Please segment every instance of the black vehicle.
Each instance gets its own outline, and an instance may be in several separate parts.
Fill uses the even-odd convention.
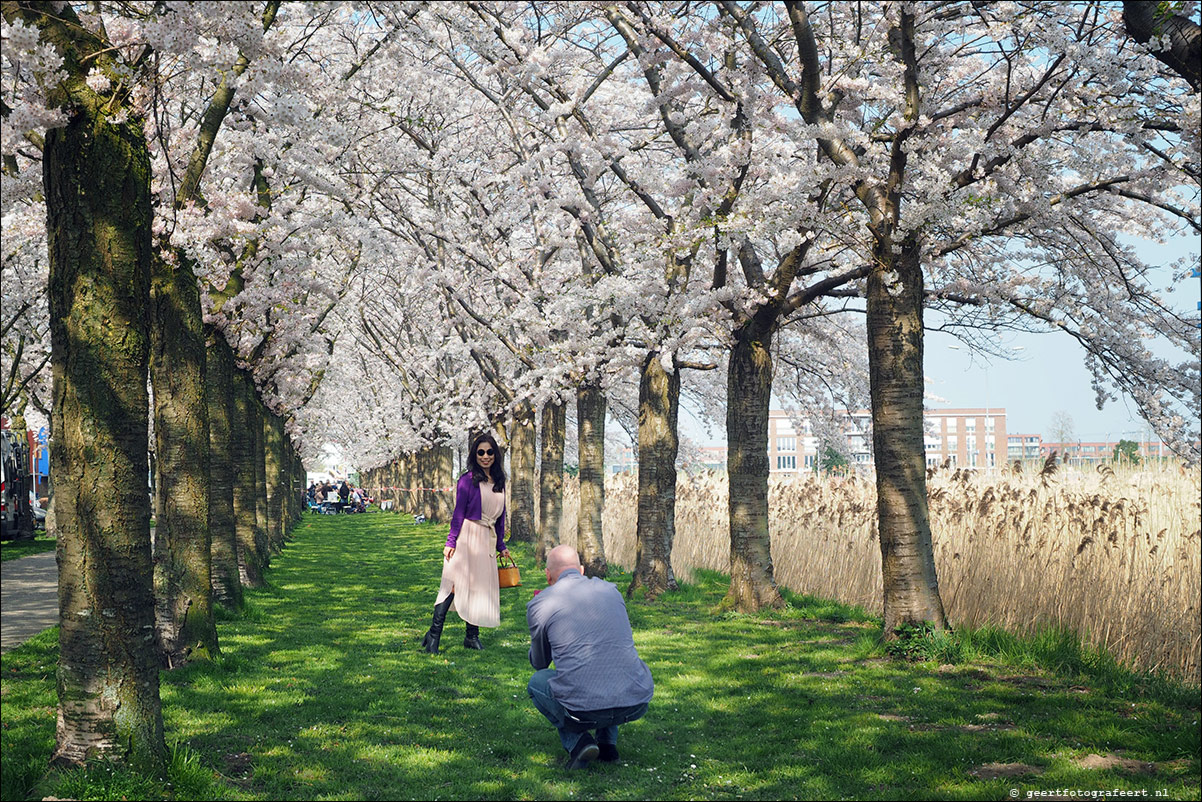
[[[8,430],[0,430],[0,541],[18,538],[23,531],[31,531],[35,513],[29,500],[33,477],[28,472],[29,459],[28,446],[21,434]]]

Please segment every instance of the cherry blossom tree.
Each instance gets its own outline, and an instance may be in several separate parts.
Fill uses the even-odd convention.
[[[1184,225],[1197,229],[1197,192],[1181,192],[1180,175],[1195,158],[1197,101],[1167,82],[1151,79],[1154,63],[1118,42],[1117,18],[1099,6],[1028,3],[986,7],[826,6],[816,15],[804,3],[785,3],[772,14],[753,16],[734,3],[720,3],[719,12],[733,20],[777,89],[794,106],[823,160],[842,172],[831,187],[864,210],[860,249],[871,267],[861,291],[867,299],[875,452],[885,584],[886,635],[902,624],[923,621],[944,624],[932,559],[922,471],[921,388],[923,305],[963,302],[992,326],[1003,325],[1014,308],[1069,332],[1083,344],[1104,401],[1106,378],[1131,392],[1146,416],[1182,448],[1190,439],[1175,408],[1197,409],[1197,389],[1187,389],[1166,363],[1141,346],[1142,333],[1161,332],[1186,352],[1198,353],[1186,316],[1174,312],[1147,287],[1151,269],[1115,232],[1161,235]]]
[[[149,771],[161,771],[166,759],[155,650],[144,634],[154,628],[149,527],[150,509],[144,483],[148,470],[146,375],[150,336],[146,317],[152,256],[151,237],[150,158],[141,115],[131,97],[132,79],[144,65],[138,54],[126,59],[94,26],[85,25],[68,5],[4,2],[6,68],[28,74],[23,95],[5,116],[23,132],[47,126],[41,149],[47,217],[54,445],[50,455],[56,480],[57,543],[61,585],[59,683],[60,701],[54,761],[74,765],[96,756],[111,756]],[[97,80],[93,70],[114,77]]]
[[[59,4],[4,4],[6,89],[5,104],[5,239],[16,229],[6,201],[15,198],[32,210],[40,200],[30,177],[42,161],[48,215],[52,351],[56,377],[52,427],[60,547],[64,552],[60,577],[77,605],[64,607],[62,658],[64,667],[57,756],[64,762],[78,762],[99,753],[155,769],[164,756],[154,660],[144,637],[154,605],[140,595],[149,589],[149,510],[142,485],[146,470],[146,311],[149,301],[141,270],[150,265],[151,192],[193,226],[169,227],[161,216],[155,226],[170,254],[210,265],[224,255],[221,228],[237,230],[239,218],[187,202],[200,197],[195,188],[207,145],[194,147],[187,183],[176,185],[171,165],[181,144],[185,155],[202,127],[201,141],[216,134],[216,127],[186,116],[205,102],[153,105],[154,98],[177,91],[178,97],[206,98],[202,63],[228,67],[227,53],[255,43],[255,36],[238,36],[264,24],[257,13],[246,19],[230,6],[195,9],[185,4],[163,4],[144,15],[132,6],[99,7],[101,12],[80,16]],[[295,469],[288,445],[276,445],[277,489],[291,486]],[[128,334],[117,340],[88,321],[128,321]],[[89,230],[115,259],[93,259]],[[38,254],[43,236],[30,232],[21,253]],[[10,329],[15,331],[34,306],[23,301]],[[100,698],[122,698],[120,720]],[[201,91],[188,94],[181,74],[201,81]],[[6,249],[5,270],[28,264]],[[223,207],[221,180],[206,199]],[[207,566],[207,544],[192,549],[201,566]],[[77,191],[80,180],[101,189],[94,194]],[[203,456],[208,434],[192,438]],[[189,64],[193,71],[170,70],[170,61]],[[105,623],[112,609],[124,611],[119,621]],[[98,500],[86,497],[93,487],[106,488]],[[194,279],[179,289],[195,298]],[[293,388],[272,382],[277,396]],[[102,510],[103,514],[79,515],[79,509]],[[15,285],[5,278],[6,301]],[[89,281],[98,291],[79,294]],[[91,229],[87,221],[112,221]],[[297,352],[284,349],[280,363]],[[149,65],[161,68],[154,81]],[[194,510],[207,516],[207,503]],[[84,465],[81,484],[73,481]],[[170,116],[183,109],[183,121]],[[69,324],[84,329],[60,331]]]
[[[580,543],[591,572],[605,572],[600,522],[606,407],[637,437],[640,477],[636,583],[652,595],[670,588],[680,397],[691,397],[725,421],[730,452],[732,576],[727,605],[747,611],[778,603],[767,528],[767,415],[773,392],[816,414],[872,398],[887,632],[919,620],[944,625],[927,519],[921,422],[923,334],[932,321],[985,349],[1004,328],[1059,331],[1081,343],[1101,403],[1124,391],[1171,446],[1197,460],[1199,406],[1197,321],[1157,293],[1166,267],[1149,262],[1139,242],[1198,235],[1199,98],[1188,60],[1191,8],[1147,20],[1139,8],[1099,3],[526,3],[94,4],[86,15],[59,4],[3,3],[4,402],[51,413],[65,583],[123,581],[106,604],[141,605],[150,585],[145,473],[148,359],[152,329],[164,587],[187,555],[191,586],[160,619],[171,628],[207,606],[204,588],[235,600],[232,576],[255,585],[294,515],[298,466],[335,440],[356,464],[424,474],[439,488],[466,433],[503,424],[511,445],[515,534],[534,538],[535,421],[542,412],[542,548],[551,543],[568,405],[573,396],[582,476]],[[142,618],[108,629],[70,609],[64,617],[64,664],[142,678],[144,654],[127,646]],[[65,761],[122,749],[82,682],[63,697],[59,750]],[[150,765],[163,759],[156,695],[140,684],[134,761]],[[127,501],[94,500],[67,478],[91,450],[104,451],[102,481],[120,475]],[[120,220],[119,264],[83,257],[87,217]],[[104,318],[130,321],[125,345],[79,349]],[[166,633],[172,662],[217,647],[203,636]],[[85,572],[110,546],[127,560],[94,578]],[[77,189],[83,180],[113,187],[120,209]],[[174,540],[191,517],[214,542]],[[1148,344],[1151,334],[1185,357],[1174,363]],[[1168,267],[1179,280],[1198,263],[1194,254]],[[78,354],[94,352],[106,365],[88,374]],[[82,296],[75,275],[112,294]],[[78,512],[96,502],[112,513],[93,519]]]
[[[674,154],[653,141],[658,125],[653,105],[641,111],[629,102],[628,52],[611,32],[599,31],[589,18],[592,8],[581,4],[539,4],[528,10],[520,5],[472,3],[473,20],[458,22],[485,64],[505,78],[492,88],[470,74],[467,79],[504,112],[509,128],[520,131],[527,161],[541,172],[530,202],[571,217],[587,278],[584,298],[602,296],[604,302],[586,307],[583,319],[603,327],[576,342],[575,351],[584,356],[590,341],[613,376],[633,367],[640,372],[643,402],[639,416],[640,511],[638,563],[631,589],[645,585],[652,594],[675,586],[670,559],[674,514],[676,421],[680,376],[690,339],[713,332],[704,320],[715,304],[697,298],[702,282],[689,282],[690,263],[700,241],[676,223],[679,198],[662,190],[655,171],[664,171]],[[594,383],[587,381],[578,396],[577,417],[582,425],[580,542],[587,561],[600,556],[601,432],[605,415]]]
[[[228,411],[229,392],[214,373],[207,378],[205,353],[214,338],[206,335],[202,319],[201,292],[193,267],[194,261],[184,248],[170,245],[171,225],[161,232],[162,242],[152,278],[152,343],[151,376],[154,400],[157,491],[154,555],[156,594],[156,625],[164,657],[170,666],[208,657],[217,652],[217,634],[212,612],[213,573],[210,484],[214,475],[210,465],[209,386],[224,394]],[[170,124],[165,113],[157,115],[160,136],[168,141],[165,170],[174,180],[160,188],[160,199],[174,189],[173,210],[182,210],[195,205],[203,207],[202,176],[235,92],[232,83],[244,74],[251,61],[246,52],[239,52],[232,66],[222,72],[195,125]],[[257,54],[263,43],[240,28],[246,5],[228,5],[218,8],[219,19],[202,19],[192,8],[172,7],[162,23],[176,33],[234,27],[241,36],[240,47]],[[223,496],[219,505],[217,536],[222,595],[229,600],[237,594],[230,584],[238,582],[232,484],[217,472]],[[182,171],[168,161],[174,153],[183,151],[172,139],[196,138]],[[156,59],[156,81],[162,82],[174,67],[174,59]],[[261,12],[263,28],[271,28],[280,3],[269,2]],[[203,87],[192,96],[172,87],[184,97],[206,97]],[[211,59],[219,64],[225,53],[218,47]],[[189,75],[204,77],[194,63]],[[228,448],[228,432],[217,449]],[[190,111],[181,111],[180,118],[190,119]],[[217,468],[228,472],[228,462]],[[233,372],[228,356],[224,364]]]
[[[1158,40],[1158,46],[1152,48],[1152,54],[1187,81],[1196,93],[1202,90],[1202,26],[1188,15],[1180,13],[1184,4],[1140,2],[1136,0],[1123,0],[1123,20],[1127,31],[1138,43],[1151,45],[1154,40]],[[1193,3],[1195,15],[1198,7]]]

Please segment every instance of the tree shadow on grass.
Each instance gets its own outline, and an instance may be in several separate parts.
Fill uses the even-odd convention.
[[[1149,778],[1081,768],[1070,758],[1083,750],[1102,749],[1116,738],[1168,754],[1190,746],[1189,728],[1151,733],[1145,720],[1121,717],[1113,699],[1084,696],[1065,682],[1035,689],[999,672],[963,672],[884,660],[867,655],[876,632],[855,621],[813,619],[804,610],[749,616],[712,614],[726,587],[713,581],[653,604],[630,603],[637,643],[656,680],[656,696],[645,718],[621,729],[622,763],[567,773],[556,733],[533,708],[524,689],[529,676],[524,608],[536,585],[502,590],[502,625],[483,632],[483,653],[461,647],[462,622],[450,615],[439,656],[418,653],[437,589],[443,533],[436,527],[402,527],[383,515],[314,521],[272,572],[273,589],[250,596],[255,621],[227,623],[222,634],[223,662],[164,675],[168,731],[185,739],[240,787],[255,798],[301,799],[572,798],[622,799],[969,798],[1005,795],[1016,780],[978,770],[987,764],[1025,764],[1042,772],[1039,783],[1147,785]],[[1179,766],[1164,782],[1189,783],[1189,766]]]

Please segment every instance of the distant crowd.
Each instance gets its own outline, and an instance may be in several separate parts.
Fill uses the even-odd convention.
[[[311,482],[307,490],[307,504],[309,511],[329,514],[344,513],[366,513],[366,507],[372,500],[362,490],[346,479],[333,481]]]

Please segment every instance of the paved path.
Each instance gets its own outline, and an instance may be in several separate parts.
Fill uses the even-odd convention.
[[[57,569],[54,551],[0,563],[0,652],[6,652],[46,629],[58,625]]]

